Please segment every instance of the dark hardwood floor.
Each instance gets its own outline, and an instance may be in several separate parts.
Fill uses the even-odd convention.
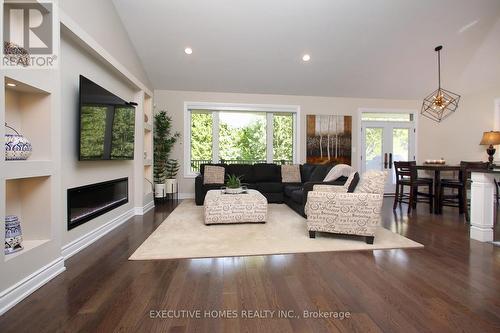
[[[500,248],[469,240],[467,226],[454,210],[449,209],[441,216],[429,215],[427,207],[422,204],[410,219],[406,217],[406,209],[393,215],[392,198],[387,198],[384,204],[384,226],[425,245],[425,249],[363,251],[184,260],[134,261],[126,260],[174,208],[173,204],[160,206],[156,210],[123,225],[67,261],[67,270],[12,309],[0,318],[0,332],[113,332],[117,331],[160,332],[323,332],[349,331],[372,332],[500,332]],[[202,318],[205,310],[294,310],[293,315],[303,316],[303,310],[349,312],[351,317],[342,320],[331,318],[324,319],[280,318],[256,319],[243,318],[229,319],[150,318],[150,310],[200,310]],[[153,312],[155,316],[173,314]]]

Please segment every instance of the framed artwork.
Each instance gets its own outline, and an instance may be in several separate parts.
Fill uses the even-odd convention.
[[[351,165],[352,135],[352,116],[328,115],[306,115],[306,150],[307,148],[306,159],[307,163],[318,164],[336,164],[341,163]]]

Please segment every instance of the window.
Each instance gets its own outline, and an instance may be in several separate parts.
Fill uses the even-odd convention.
[[[376,121],[399,122],[412,122],[413,120],[413,114],[411,113],[396,113],[376,112],[363,112],[362,115],[362,121]]]
[[[223,163],[230,164],[239,163],[243,164],[266,163],[289,164],[293,163],[296,156],[296,121],[297,111],[289,112],[285,107],[283,111],[272,108],[268,110],[264,108],[242,110],[236,106],[234,110],[227,106],[221,109],[209,108],[190,108],[186,106],[189,134],[185,136],[190,138],[186,148],[190,161],[186,165],[186,175],[193,175],[199,172],[200,165],[206,163]]]
[[[212,146],[213,142],[212,137],[212,131],[213,117],[211,111],[193,110],[191,113],[191,148],[190,150],[191,170],[199,170],[199,165],[205,163],[210,163],[212,160]]]

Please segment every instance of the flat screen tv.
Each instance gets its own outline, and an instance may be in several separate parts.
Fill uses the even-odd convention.
[[[79,105],[79,160],[133,160],[134,156],[135,112],[135,107],[83,76],[80,76]]]

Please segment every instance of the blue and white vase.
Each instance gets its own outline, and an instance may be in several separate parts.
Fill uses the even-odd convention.
[[[32,152],[32,146],[30,142],[27,138],[22,135],[18,134],[5,134],[5,160],[24,160],[28,159]]]
[[[17,216],[13,215],[5,216],[5,254],[10,254],[19,251],[23,249],[22,242],[23,241],[21,227],[20,222]]]

